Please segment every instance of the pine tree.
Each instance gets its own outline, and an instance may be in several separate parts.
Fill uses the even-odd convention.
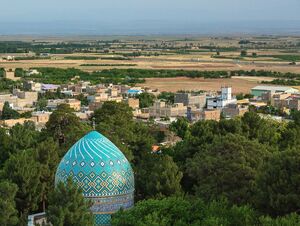
[[[92,226],[94,223],[94,218],[92,214],[89,209],[92,203],[88,201],[83,197],[82,192],[72,181],[69,177],[66,186],[63,182],[58,183],[56,188],[50,195],[49,200],[49,204],[47,212],[47,218],[53,225],[58,226],[66,226],[64,225],[73,226],[81,226],[83,225],[88,226]]]
[[[16,119],[20,117],[20,114],[16,111],[11,108],[8,102],[5,102],[3,108],[2,112],[1,119],[5,120],[8,119]]]
[[[37,159],[38,161],[41,165],[41,178],[40,178],[42,185],[42,190],[41,197],[43,209],[44,213],[45,211],[46,203],[48,195],[50,191],[54,190],[54,182],[55,174],[59,161],[59,150],[58,145],[52,138],[48,138],[48,139],[42,142],[38,145],[36,149],[37,151]]]
[[[0,225],[3,226],[10,226],[17,225],[18,222],[17,211],[15,208],[15,203],[14,199],[17,191],[18,189],[17,185],[14,184],[7,181],[4,181],[0,182]]]
[[[13,182],[18,185],[18,190],[16,194],[16,206],[19,213],[21,222],[20,225],[26,225],[27,217],[30,211],[34,211],[38,208],[38,204],[40,200],[41,195],[41,185],[40,180],[41,168],[40,164],[36,160],[33,151],[27,150],[11,156],[6,162],[4,166],[3,173],[4,178]]]

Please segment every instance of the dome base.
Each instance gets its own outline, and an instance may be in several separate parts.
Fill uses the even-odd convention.
[[[95,222],[94,226],[110,226],[111,224],[111,215],[109,214],[95,214]]]

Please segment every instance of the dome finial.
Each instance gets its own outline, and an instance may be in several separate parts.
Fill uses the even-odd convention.
[[[93,130],[97,130],[96,129],[95,117],[94,116],[92,120],[93,122]]]

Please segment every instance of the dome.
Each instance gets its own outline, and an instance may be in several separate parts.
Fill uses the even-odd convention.
[[[120,150],[109,140],[104,136],[96,131],[92,131],[76,142],[66,154],[61,161],[56,172],[55,179],[55,184],[61,181],[66,182],[69,177],[72,177],[73,181],[82,189],[84,197],[92,200],[93,204],[91,210],[95,215],[95,225],[109,225],[111,214],[117,211],[121,208],[126,209],[133,206],[134,198],[134,177],[132,169],[129,162]]]

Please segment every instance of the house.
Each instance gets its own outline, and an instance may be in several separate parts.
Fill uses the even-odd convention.
[[[199,109],[195,107],[188,107],[187,110],[187,119],[191,122],[195,122],[201,120],[214,120],[218,121],[220,120],[221,110],[219,109]]]
[[[14,119],[0,120],[0,125],[6,127],[10,128],[16,125],[17,124],[23,124],[27,121],[34,121],[32,122],[36,123],[33,118],[21,118],[17,119]]]
[[[248,106],[242,105],[232,104],[227,105],[225,108],[223,108],[222,112],[225,118],[233,118],[237,116],[243,116],[248,110]]]
[[[38,111],[36,112],[32,112],[32,118],[34,118],[34,121],[38,124],[46,124],[48,121],[50,117],[51,113],[51,112]]]
[[[60,86],[59,85],[49,84],[42,84],[42,88],[41,86],[42,91],[54,92],[58,91],[57,90]]]
[[[13,89],[13,94],[4,94],[0,95],[0,103],[3,103],[8,102],[12,108],[23,108],[27,106],[33,106],[38,99],[38,94],[37,92],[33,92],[21,91],[17,89]]]
[[[87,98],[89,102],[103,102],[108,100],[108,94],[106,93],[96,93],[98,94],[88,96]]]
[[[174,99],[174,103],[183,103],[185,107],[186,106],[195,106],[198,108],[204,108],[206,104],[206,95],[204,94],[200,94],[182,93],[176,93]]]
[[[58,106],[62,104],[66,104],[70,106],[70,108],[74,109],[74,111],[80,111],[81,107],[81,101],[80,101],[76,99],[57,99],[53,100],[48,100],[47,108],[53,110],[57,109],[57,105]]]
[[[277,108],[282,109],[298,110],[299,112],[300,108],[300,94],[274,94],[271,100],[271,105]]]
[[[200,116],[200,120],[212,120],[219,121],[220,119],[221,114],[221,110],[219,109],[207,109],[203,111],[201,111]]]
[[[109,88],[108,91],[109,96],[112,97],[117,97],[119,93],[118,89],[116,88]]]
[[[164,117],[186,117],[187,107],[182,104],[184,103],[179,103],[171,105],[169,105],[162,101],[156,101],[153,106],[149,108],[149,111],[150,117],[157,117],[155,118]]]
[[[128,96],[135,96],[140,94],[144,92],[140,89],[134,89],[132,88],[128,90],[127,93]]]
[[[131,98],[126,99],[125,101],[129,106],[130,107],[133,109],[138,109],[139,107],[139,99]]]
[[[19,77],[15,77],[15,69],[5,69],[4,72],[3,78],[13,80],[15,81],[20,79]]]
[[[40,92],[42,89],[42,85],[41,83],[37,83],[32,81],[25,81],[23,84],[24,89],[27,90],[35,91]]]
[[[13,91],[13,95],[16,96],[17,96],[17,100],[16,107],[22,107],[20,108],[27,106],[33,106],[38,100],[38,94],[37,92],[29,91],[21,91],[18,89],[14,89]]]

